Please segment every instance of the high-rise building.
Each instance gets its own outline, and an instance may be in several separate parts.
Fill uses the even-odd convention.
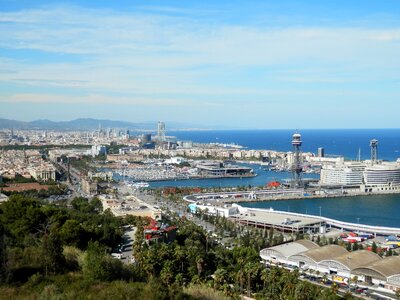
[[[165,140],[165,123],[160,121],[158,122],[157,133],[157,138],[158,142],[164,142]]]
[[[325,155],[325,153],[324,148],[320,147],[319,149],[318,147],[318,151],[317,156],[320,157],[324,157]]]

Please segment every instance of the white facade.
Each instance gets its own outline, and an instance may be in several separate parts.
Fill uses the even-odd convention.
[[[363,182],[363,166],[358,164],[356,165],[349,165],[342,164],[334,166],[328,165],[324,166],[321,170],[320,179],[320,185],[337,185],[346,186],[361,185]]]
[[[383,164],[379,164],[367,167],[364,172],[364,181],[366,185],[372,185],[392,184],[396,185],[400,184],[400,166],[397,164],[381,163]]]
[[[55,181],[56,179],[56,170],[54,166],[50,164],[46,165],[46,164],[43,165],[29,168],[28,170],[31,176],[37,180],[40,181]]]
[[[106,146],[102,145],[93,145],[91,149],[91,153],[92,157],[94,157],[100,155],[106,154],[107,150],[106,152]]]
[[[237,206],[232,206],[228,205],[220,206],[205,205],[199,204],[190,204],[189,207],[194,213],[197,210],[199,210],[206,213],[206,214],[213,215],[223,216],[227,218],[228,217],[239,213],[239,210]]]

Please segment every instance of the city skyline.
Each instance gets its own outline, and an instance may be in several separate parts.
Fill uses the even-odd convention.
[[[49,1],[0,1],[0,118],[30,121],[37,119],[68,120],[85,117],[138,122],[161,120],[233,128],[399,128],[397,118],[400,81],[400,18],[400,3],[388,0],[383,4],[370,1],[339,1],[334,4],[311,1],[283,1],[276,3],[269,1],[254,1],[243,3],[236,1],[205,2],[153,1],[119,2],[115,5],[105,1],[65,1],[56,5]]]

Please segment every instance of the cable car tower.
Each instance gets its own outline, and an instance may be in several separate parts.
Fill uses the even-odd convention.
[[[302,163],[301,147],[302,143],[301,136],[299,133],[295,133],[292,137],[293,155],[292,167],[291,167],[293,178],[291,183],[291,187],[296,188],[303,187],[302,172],[303,172]]]

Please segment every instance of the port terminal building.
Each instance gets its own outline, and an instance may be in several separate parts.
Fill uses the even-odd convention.
[[[248,167],[235,165],[225,164],[222,162],[202,162],[198,164],[197,163],[196,167],[200,176],[209,177],[251,177],[255,176],[252,168]]]
[[[337,245],[329,245],[321,247],[311,241],[305,240],[300,240],[264,249],[260,251],[260,255],[264,264],[281,266],[289,269],[298,268],[302,273],[317,274],[321,278],[325,276],[334,281],[350,284],[356,275],[359,283],[369,286],[384,286],[385,289],[394,291],[400,288],[400,256],[395,256],[382,258],[375,253],[365,250],[350,252],[344,248]]]
[[[262,210],[250,209],[252,210],[243,211],[238,214],[230,216],[233,221],[242,225],[258,227],[259,228],[272,228],[283,232],[298,233],[326,233],[326,222],[320,218],[309,216],[303,216],[297,215],[295,216],[286,214],[272,210]]]

